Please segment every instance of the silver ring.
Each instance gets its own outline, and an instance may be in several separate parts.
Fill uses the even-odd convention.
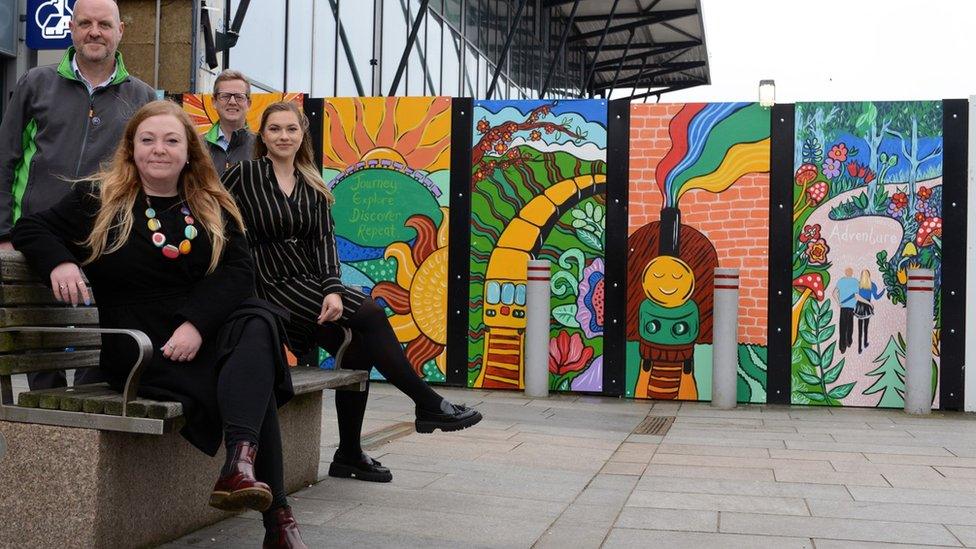
[[[67,287],[67,285],[63,283],[59,283],[58,287],[60,288],[58,289],[66,289]]]
[[[171,343],[167,343],[166,346],[167,347],[171,349],[173,349],[175,348],[173,344]]]

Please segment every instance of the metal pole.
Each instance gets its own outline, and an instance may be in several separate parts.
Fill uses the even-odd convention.
[[[612,23],[619,0],[614,0],[611,10],[607,19],[606,24],[597,46],[596,51],[593,57],[593,61],[587,73],[583,86],[584,91],[588,88],[595,71],[599,56],[602,51],[607,34]]]
[[[637,75],[634,81],[635,83],[632,89],[632,93],[629,100],[633,100],[634,95],[636,95],[636,86],[639,82],[644,73],[648,59],[649,58],[645,56]]]
[[[491,99],[496,86],[499,75],[504,61],[508,53],[522,13],[528,0],[521,0],[510,26],[504,45],[496,63],[491,82],[486,95],[486,99]]]
[[[714,273],[713,324],[713,353],[711,406],[721,409],[734,409],[737,401],[737,349],[739,282],[739,271],[735,269],[715,268]]]
[[[570,28],[572,27],[579,4],[579,0],[575,0],[568,20],[562,34],[559,47],[556,55],[549,67],[543,86],[540,90],[539,99],[544,99],[546,93],[548,89],[551,78],[559,59],[562,57],[565,47]]]
[[[908,271],[907,298],[907,319],[904,411],[909,414],[930,414],[933,397],[932,392],[932,334],[934,322],[934,271],[927,269],[913,269]],[[856,307],[855,316],[859,312]]]
[[[608,98],[611,95],[619,77],[623,64],[623,60],[628,54],[630,45],[635,35],[635,30],[632,29],[628,39],[627,46],[615,72],[614,76],[608,89]]]
[[[550,327],[549,323],[550,311],[550,289],[551,269],[549,260],[528,260],[527,281],[525,306],[526,314],[525,355],[525,394],[530,397],[543,398],[548,396],[549,382],[549,372],[548,368],[549,356]]]
[[[160,30],[161,8],[161,0],[156,0],[155,7],[155,27],[154,50],[153,89],[159,89],[159,70],[160,48]],[[196,32],[195,27],[193,32]]]
[[[421,23],[423,22],[427,14],[429,0],[422,0],[421,4],[406,43],[403,54],[396,72],[388,95],[393,97],[398,87],[409,57],[410,51],[417,37]]]

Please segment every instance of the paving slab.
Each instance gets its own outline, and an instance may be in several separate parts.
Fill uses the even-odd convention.
[[[938,524],[951,524],[976,527],[976,512],[971,508],[949,505],[929,505],[923,506],[907,503],[884,503],[857,501],[843,502],[808,499],[807,503],[813,516],[875,520],[888,520],[902,522],[912,522]]]
[[[668,476],[658,477],[645,474],[638,483],[636,490],[647,491],[660,491],[707,494],[726,494],[757,497],[815,498],[831,500],[848,501],[852,500],[848,487],[835,485],[746,480],[735,480],[699,478],[679,478]]]
[[[810,539],[793,537],[682,532],[618,528],[614,528],[610,533],[603,547],[611,549],[645,549],[649,547],[666,547],[670,549],[699,549],[707,547],[720,547],[727,549],[812,549],[813,545]]]
[[[616,521],[615,526],[621,528],[657,530],[711,532],[718,532],[718,511],[689,510],[655,509],[631,507],[624,507]]]
[[[640,490],[633,491],[625,506],[665,509],[676,509],[753,512],[774,515],[787,515],[810,516],[804,499],[796,498],[746,496],[738,495],[687,493]]]
[[[720,532],[761,535],[796,536],[842,540],[926,544],[957,546],[962,545],[943,525],[931,524],[907,523],[877,520],[860,520],[745,513],[721,513]]]
[[[962,526],[950,524],[947,527],[965,547],[976,547],[976,527],[970,526]]]

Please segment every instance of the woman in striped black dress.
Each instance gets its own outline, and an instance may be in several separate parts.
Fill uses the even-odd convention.
[[[255,149],[256,160],[241,163],[224,173],[223,182],[238,203],[245,223],[247,238],[256,264],[258,296],[286,308],[292,316],[285,326],[292,351],[301,355],[318,344],[334,355],[343,339],[343,327],[352,330],[353,339],[343,358],[343,367],[366,370],[373,366],[390,382],[413,400],[416,406],[416,428],[418,432],[453,431],[472,426],[482,419],[481,413],[464,406],[452,404],[433,391],[411,368],[382,308],[362,292],[342,284],[331,207],[334,199],[313,162],[307,119],[294,102],[278,102],[264,110]],[[361,451],[360,439],[368,392],[337,391],[336,402],[340,442],[329,471],[330,476],[349,477],[378,482],[390,482],[392,473]]]

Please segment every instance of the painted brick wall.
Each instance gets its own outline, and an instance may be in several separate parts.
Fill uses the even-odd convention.
[[[711,240],[718,254],[720,267],[739,268],[740,274],[739,342],[766,345],[767,339],[768,218],[769,206],[769,174],[751,174],[743,177],[721,195],[695,189],[683,195],[679,203],[683,224],[693,226]],[[659,220],[662,198],[655,181],[655,168],[671,147],[668,129],[669,120],[681,110],[682,104],[641,104],[632,106],[631,113],[629,208],[629,234],[644,224]]]

